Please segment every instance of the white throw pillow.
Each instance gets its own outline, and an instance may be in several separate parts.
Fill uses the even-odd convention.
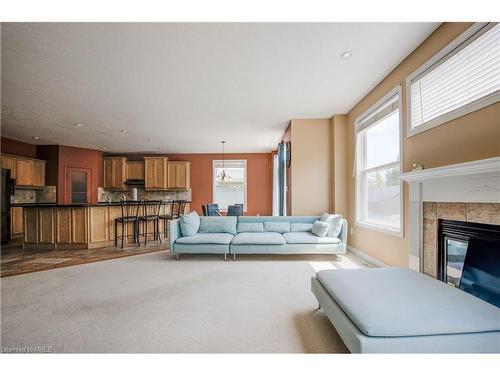
[[[342,227],[342,217],[341,215],[324,213],[326,214],[321,215],[320,221],[327,223],[329,227],[327,236],[337,238],[340,234]]]
[[[196,211],[192,211],[191,213],[181,216],[180,221],[180,225],[182,236],[186,237],[187,236],[193,236],[198,232],[200,225],[200,218]]]
[[[327,222],[317,220],[313,223],[312,232],[315,235],[319,237],[324,237],[327,235],[329,228],[329,226]]]

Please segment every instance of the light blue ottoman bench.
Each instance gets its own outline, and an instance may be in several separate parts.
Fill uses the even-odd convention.
[[[425,275],[408,269],[398,268],[376,268],[372,269],[320,270],[311,281],[311,289],[322,308],[348,348],[353,353],[500,353],[500,309],[495,306],[465,292]]]

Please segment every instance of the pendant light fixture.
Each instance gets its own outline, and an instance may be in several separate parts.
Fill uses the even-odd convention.
[[[225,168],[225,145],[226,141],[224,140],[221,141],[222,147],[222,171],[217,175],[217,179],[222,182],[226,181],[230,178],[229,177],[226,173]]]

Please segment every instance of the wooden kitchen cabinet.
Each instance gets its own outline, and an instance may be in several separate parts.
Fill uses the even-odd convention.
[[[168,157],[145,157],[145,188],[148,190],[167,190],[167,171]]]
[[[126,157],[104,157],[103,160],[103,184],[105,189],[113,189],[122,190],[126,188],[124,184],[126,176]]]
[[[16,158],[12,156],[4,155],[1,156],[2,160],[2,168],[10,170],[10,178],[15,179],[16,177]]]
[[[23,186],[31,186],[32,170],[34,166],[32,160],[26,159],[16,159],[16,185]]]
[[[182,161],[169,161],[168,164],[168,178],[167,185],[168,189],[173,189],[186,190],[190,188],[190,162]]]
[[[41,187],[45,186],[45,161],[33,160],[33,163],[30,171],[31,175],[30,179],[31,181],[31,185],[37,187]]]
[[[12,155],[2,154],[2,167],[11,170],[11,178],[15,179],[16,186],[27,187],[45,187],[45,177],[46,161],[35,159]]]
[[[23,228],[23,208],[21,207],[11,207],[11,236],[14,236],[13,237],[22,235],[24,229]]]
[[[145,162],[143,161],[127,161],[126,164],[126,179],[129,180],[133,179],[136,180],[144,180],[145,178]]]

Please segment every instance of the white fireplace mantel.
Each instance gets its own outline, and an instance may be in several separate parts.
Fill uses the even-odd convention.
[[[414,171],[403,174],[401,179],[409,183],[409,267],[418,271],[422,271],[422,264],[423,242],[422,238],[423,216],[422,210],[423,202],[479,202],[500,203],[500,157],[496,157],[480,160],[421,170]]]

